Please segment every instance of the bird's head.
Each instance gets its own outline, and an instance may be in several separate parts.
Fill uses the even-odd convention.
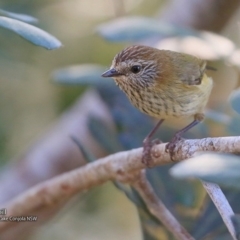
[[[112,65],[109,70],[108,70],[101,75],[104,77],[112,77],[116,82],[120,86],[124,84],[131,84],[137,87],[146,87],[153,84],[155,79],[159,73],[158,70],[159,67],[157,61],[156,49],[150,47],[144,46],[135,45],[126,48],[116,55],[113,60]]]

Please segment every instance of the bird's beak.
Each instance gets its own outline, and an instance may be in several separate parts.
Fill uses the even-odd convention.
[[[114,77],[119,76],[124,74],[119,73],[118,71],[113,68],[108,70],[102,74],[102,77]]]

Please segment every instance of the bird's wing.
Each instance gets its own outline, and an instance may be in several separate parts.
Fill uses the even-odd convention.
[[[176,70],[177,70],[178,79],[185,84],[190,85],[200,85],[202,81],[203,76],[206,68],[206,61],[199,59],[189,55],[183,55],[181,59],[179,61],[183,62],[182,63],[177,65],[182,67],[181,68],[180,70],[178,66]],[[193,59],[188,59],[191,58]]]

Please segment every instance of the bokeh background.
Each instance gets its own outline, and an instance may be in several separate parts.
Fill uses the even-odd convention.
[[[94,66],[84,75],[80,72],[73,85],[71,81],[72,71],[62,77],[61,69],[82,64],[100,64],[104,70],[110,66],[113,56],[123,48],[137,41],[108,41],[101,32],[96,30],[101,24],[113,21],[118,18],[135,16],[150,17],[160,22],[162,15],[166,22],[172,18],[168,16],[171,4],[176,5],[176,1],[154,0],[111,0],[31,1],[3,1],[0,5],[0,9],[32,15],[39,20],[38,27],[52,34],[62,42],[63,47],[50,51],[33,45],[10,31],[0,28],[0,66],[1,70],[0,107],[0,156],[2,183],[0,188],[6,196],[5,201],[25,190],[32,185],[83,164],[82,155],[66,133],[64,137],[75,153],[75,160],[63,163],[55,159],[48,167],[47,160],[38,159],[36,166],[33,159],[25,161],[30,151],[45,151],[37,144],[47,142],[48,133],[61,132],[61,126],[53,130],[55,126],[70,110],[78,101],[81,106],[77,115],[86,114],[88,108],[92,117],[85,126],[80,120],[80,128],[87,128],[93,140],[87,140],[85,134],[83,139],[79,136],[83,145],[98,158],[107,154],[122,150],[140,146],[143,138],[154,124],[154,120],[140,113],[132,108],[123,94],[107,80],[96,77],[99,75]],[[51,218],[46,217],[42,226],[29,225],[23,232],[22,239],[92,239],[142,239],[141,225],[136,208],[128,198],[110,182],[81,196],[77,196],[65,205],[60,207]],[[218,70],[209,72],[214,80],[214,89],[208,107],[206,122],[186,135],[193,138],[212,136],[239,135],[239,116],[233,111],[228,100],[230,93],[239,86],[238,56],[239,36],[239,22],[240,10],[236,7],[229,14],[225,23],[213,29],[229,39],[234,48],[229,49],[218,35],[211,45],[206,39],[199,43],[193,37],[184,42],[186,36],[176,31],[175,36],[181,35],[181,40],[167,39],[165,34],[148,38],[139,38],[139,43],[168,48],[175,48],[179,51],[186,51],[210,60],[209,64]],[[200,217],[203,205],[213,211],[213,207],[205,197],[205,193],[198,182],[185,182],[177,186],[167,173],[168,166],[152,172],[152,180],[167,204],[182,218],[184,223],[194,229],[190,222],[197,219],[200,223],[205,217]],[[171,123],[165,125],[159,134],[164,141],[168,141],[176,130],[187,122]],[[155,232],[152,238],[145,236],[145,239],[173,239],[161,228],[153,227]],[[225,233],[219,216],[215,213],[212,228]],[[209,231],[196,234],[201,239],[215,239],[206,237]],[[152,221],[151,217],[141,217],[143,225]],[[209,57],[209,49],[216,45],[216,51]],[[92,74],[93,83],[84,81]],[[192,14],[183,12],[185,8],[181,6],[179,14]],[[95,110],[102,119],[93,118]],[[17,239],[12,235],[6,234],[6,239]],[[222,18],[215,15],[212,8],[213,18]],[[106,136],[98,129],[105,129]],[[207,30],[211,30],[211,21]],[[161,173],[162,179],[156,178]]]

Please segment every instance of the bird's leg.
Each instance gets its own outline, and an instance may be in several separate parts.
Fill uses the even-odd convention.
[[[204,114],[199,113],[194,116],[194,121],[193,121],[188,125],[184,128],[176,132],[176,133],[169,143],[166,146],[165,151],[169,153],[171,157],[172,161],[173,159],[174,152],[177,142],[178,142],[182,139],[181,136],[181,135],[189,130],[195,126],[199,123],[204,119]]]
[[[152,137],[158,129],[162,123],[163,123],[164,119],[161,119],[157,124],[147,136],[144,140],[143,143],[143,149],[142,162],[148,167],[152,166],[151,165],[151,159],[152,161],[151,154],[151,150],[154,145],[157,144],[161,143],[161,141],[159,139],[151,140]]]

